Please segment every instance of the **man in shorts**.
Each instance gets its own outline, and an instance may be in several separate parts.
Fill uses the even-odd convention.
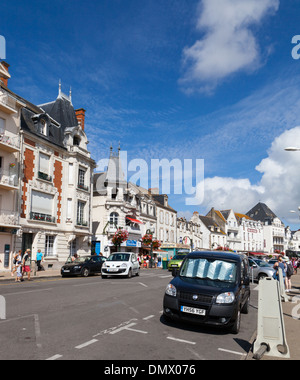
[[[31,251],[28,249],[27,249],[23,257],[23,264],[22,262],[23,268],[23,277],[25,273],[27,273],[28,279],[30,282],[31,270]]]

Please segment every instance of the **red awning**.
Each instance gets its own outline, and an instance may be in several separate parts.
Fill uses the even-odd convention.
[[[126,219],[127,219],[134,223],[140,224],[144,224],[144,223],[136,219],[130,218],[131,217],[126,217]]]
[[[249,252],[249,255],[262,256],[266,256],[266,254],[261,252]]]

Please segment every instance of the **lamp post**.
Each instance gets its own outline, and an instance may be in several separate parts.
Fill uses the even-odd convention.
[[[150,252],[150,268],[153,268],[153,235],[155,231],[153,230],[155,229],[149,229],[146,231],[146,235],[147,234],[151,235],[151,239]]]

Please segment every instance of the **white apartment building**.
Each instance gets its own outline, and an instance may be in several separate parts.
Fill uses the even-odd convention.
[[[20,225],[16,240],[16,247],[24,252],[28,248],[32,250],[32,259],[34,260],[38,248],[43,252],[48,268],[59,266],[70,256],[76,253],[82,255],[91,253],[92,226],[91,221],[92,178],[95,165],[88,150],[88,140],[84,131],[85,109],[74,110],[71,95],[67,96],[62,93],[60,85],[58,97],[55,101],[38,106],[33,105],[25,100],[25,104],[21,114],[21,152]]]
[[[20,159],[20,139],[19,135],[20,129],[20,113],[24,103],[14,96],[7,87],[8,81],[10,75],[8,71],[9,67],[4,61],[0,65],[0,261],[0,269],[11,270],[12,253],[15,251],[16,233],[19,228],[19,181]]]

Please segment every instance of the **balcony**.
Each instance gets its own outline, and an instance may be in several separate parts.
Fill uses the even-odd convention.
[[[0,226],[3,227],[17,227],[18,222],[18,218],[19,214],[16,212],[5,210],[0,209]]]
[[[38,178],[45,181],[50,182],[52,182],[52,177],[47,174],[42,172],[38,172]]]
[[[7,131],[0,129],[0,149],[7,152],[11,153],[18,152],[20,149],[20,141],[19,137],[15,136],[16,137],[12,137],[8,135]]]
[[[77,188],[81,190],[89,192],[87,191],[89,191],[89,187],[83,184],[79,183],[78,182]]]
[[[35,221],[40,221],[50,223],[55,223],[56,221],[55,217],[53,217],[50,215],[40,213],[32,212],[30,214],[30,220]]]
[[[18,178],[17,174],[13,174],[12,171],[12,170],[7,171],[3,170],[0,170],[0,188],[6,190],[18,190]]]
[[[13,97],[6,93],[0,92],[0,110],[8,114],[16,114],[17,112],[17,106],[16,108],[17,103],[16,99],[13,98]]]
[[[88,222],[83,220],[77,220],[77,221],[76,225],[79,226],[84,227],[88,227]]]

